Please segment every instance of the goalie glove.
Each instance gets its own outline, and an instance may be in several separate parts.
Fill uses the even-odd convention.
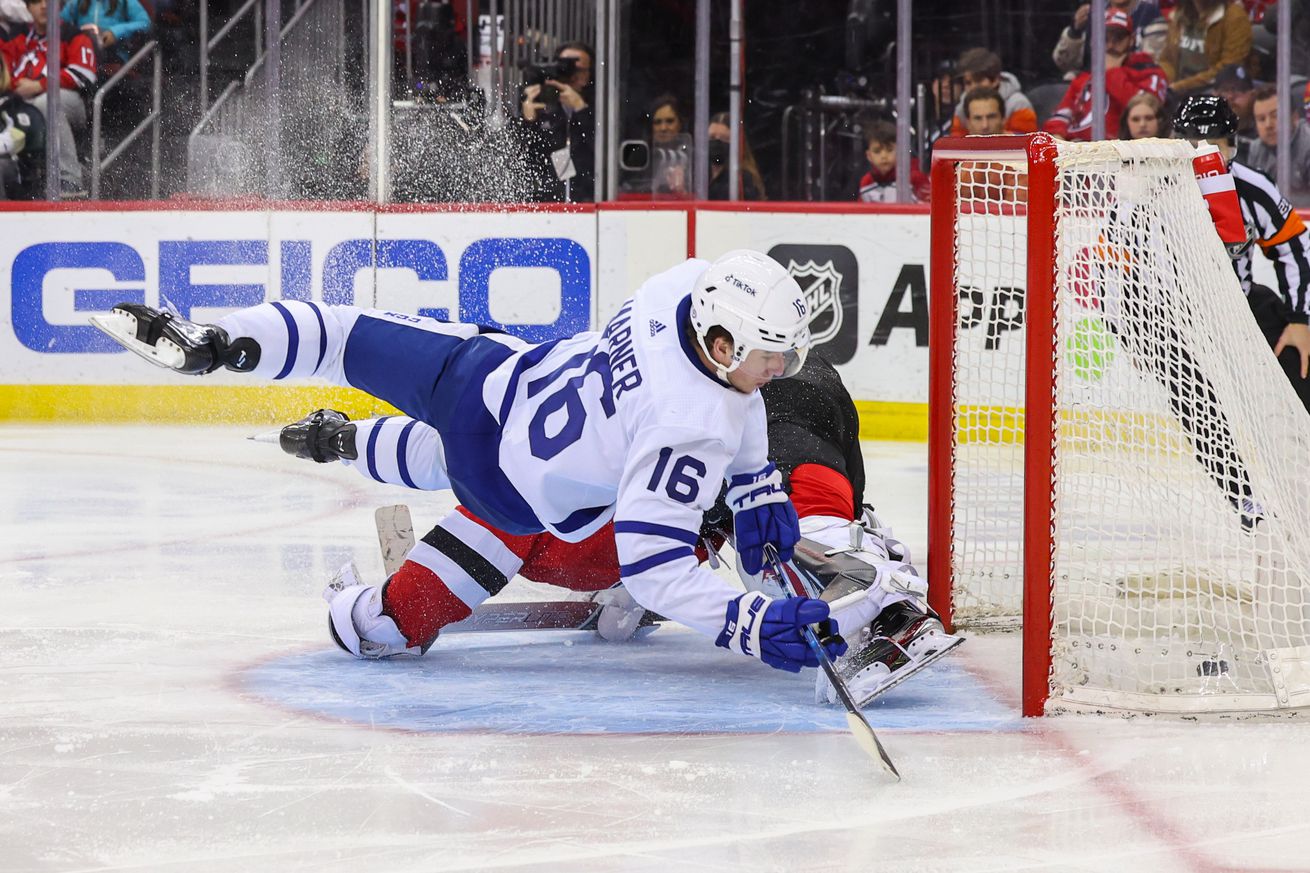
[[[759,659],[774,668],[796,673],[803,667],[818,667],[818,657],[804,639],[804,627],[829,619],[829,605],[824,601],[796,596],[783,599],[775,599],[758,592],[748,592],[728,602],[724,627],[714,645]],[[832,634],[821,633],[822,645],[829,658],[836,659],[848,650],[845,641],[835,635],[837,628],[832,628]]]
[[[742,567],[747,574],[754,575],[760,573],[764,564],[764,546],[769,543],[776,547],[780,561],[789,560],[800,537],[800,529],[797,514],[783,486],[780,471],[771,463],[757,473],[737,475],[730,480],[726,496],[727,505],[733,513],[734,543]]]

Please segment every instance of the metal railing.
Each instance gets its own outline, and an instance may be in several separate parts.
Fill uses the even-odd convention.
[[[854,130],[859,115],[873,111],[892,117],[892,102],[835,95],[810,95],[802,102],[787,106],[782,113],[780,142],[782,154],[781,199],[824,201],[831,197],[846,198],[851,192],[843,189],[835,192],[829,188],[842,186],[841,172],[854,159],[858,163],[864,151],[863,141]],[[832,178],[834,171],[840,178]]]
[[[159,195],[161,164],[160,155],[162,81],[162,54],[158,42],[153,40],[146,44],[97,90],[92,102],[92,147],[90,199],[99,199],[102,174],[140,137],[147,128],[151,128],[151,173],[150,198],[157,199]],[[103,105],[106,97],[136,68],[148,58],[153,58],[150,113],[139,123],[102,159],[103,141]]]
[[[263,25],[262,0],[248,0],[242,5],[213,37],[209,37],[208,0],[200,0],[199,7],[200,52],[199,59],[199,103],[202,113],[209,108],[209,69],[211,56],[218,47],[247,15],[253,14],[254,46],[255,55],[259,56],[263,51]]]
[[[274,197],[295,193],[295,180],[286,178],[283,169],[301,163],[280,144],[296,149],[319,140],[324,129],[358,107],[351,106],[343,84],[345,63],[344,0],[304,0],[278,34],[278,58],[270,63],[270,52],[262,51],[240,80],[231,82],[193,128],[188,139],[188,191],[210,195],[261,194]]]

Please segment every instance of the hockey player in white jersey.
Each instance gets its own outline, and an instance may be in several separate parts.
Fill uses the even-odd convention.
[[[926,604],[927,585],[911,562],[909,551],[864,503],[865,481],[858,412],[837,371],[820,356],[811,354],[797,375],[762,386],[769,433],[769,457],[783,475],[784,485],[800,517],[802,535],[793,561],[812,575],[851,649],[835,663],[857,705],[861,706],[951,651],[962,639],[947,633]],[[620,584],[621,572],[612,523],[580,542],[567,543],[548,533],[518,536],[501,531],[464,509],[459,515],[482,526],[519,560],[518,567],[502,566],[526,579],[582,593],[599,605],[595,630],[607,640],[629,639],[642,625],[645,611]],[[340,461],[366,477],[411,488],[399,471],[430,466],[430,427],[400,415],[354,422],[334,410],[319,410],[280,430],[279,443],[287,453],[320,463]],[[434,638],[449,625],[469,618],[471,610],[429,564],[449,538],[450,517],[429,531],[385,583],[389,606],[400,623],[423,627],[422,636]],[[733,535],[733,514],[722,499],[703,518],[697,555],[703,561]],[[821,702],[836,702],[835,691],[820,671],[815,682]],[[760,576],[743,580],[757,588],[766,583]],[[497,581],[493,595],[508,581]]]
[[[477,515],[512,535],[548,531],[567,542],[582,540],[612,520],[624,586],[643,605],[715,639],[717,644],[792,672],[818,663],[802,637],[802,627],[829,617],[824,601],[741,592],[698,564],[693,552],[702,518],[726,480],[739,555],[747,572],[760,572],[768,543],[786,560],[800,537],[797,516],[768,457],[761,385],[798,372],[809,349],[808,314],[804,292],[779,264],[762,254],[739,249],[710,263],[692,259],[645,282],[602,330],[538,345],[482,328],[393,312],[293,301],[263,303],[204,326],[141,304],[121,304],[92,322],[125,347],[155,363],[191,375],[223,368],[278,380],[311,376],[362,389],[432,427],[439,464],[405,472],[420,488],[449,488]],[[345,648],[361,658],[422,651],[433,641],[398,623],[388,610],[387,590],[361,584],[343,589],[329,605],[331,627]],[[477,524],[453,514],[441,547],[429,558],[440,575],[469,609],[483,601],[513,563],[505,547]],[[846,651],[839,638],[829,644],[832,657]]]

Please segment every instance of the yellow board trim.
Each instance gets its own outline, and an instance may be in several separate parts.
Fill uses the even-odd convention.
[[[928,404],[922,403],[856,400],[855,404],[860,420],[860,439],[865,440],[926,442],[928,437]]]
[[[397,413],[396,409],[358,390],[331,386],[245,386],[182,384],[139,386],[103,385],[0,385],[0,421],[86,423],[287,424],[318,408],[334,408],[357,419]],[[855,401],[861,424],[860,439],[925,442],[927,438],[927,403]]]
[[[181,384],[144,386],[100,385],[0,385],[0,421],[90,423],[284,424],[297,420],[317,408],[334,408],[358,419],[396,413],[394,408],[358,390],[331,386],[238,386]]]

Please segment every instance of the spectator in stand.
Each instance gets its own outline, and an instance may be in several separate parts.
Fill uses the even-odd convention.
[[[708,128],[710,173],[708,200],[728,200],[730,192],[730,177],[728,173],[730,149],[730,117],[728,113],[718,113],[711,117]],[[763,179],[743,129],[740,140],[739,177],[739,199],[755,201],[766,199]]]
[[[897,203],[896,175],[896,150],[897,128],[893,123],[880,119],[863,121],[863,130],[870,170],[861,178],[858,198],[860,202]],[[911,202],[928,202],[930,189],[929,179],[919,168],[916,162],[910,161],[910,184]]]
[[[954,59],[947,59],[940,62],[929,85],[932,110],[928,127],[928,145],[930,146],[943,136],[950,134],[953,126],[958,99],[963,93],[958,76],[956,76]]]
[[[976,88],[965,93],[960,102],[964,113],[964,134],[971,136],[1006,134],[1004,113],[1005,107],[1004,99],[998,90],[991,88]]]
[[[1037,117],[1032,104],[1020,89],[1019,81],[1013,74],[1003,71],[1000,56],[982,47],[966,50],[959,58],[956,69],[967,94],[979,89],[990,89],[999,92],[1002,99],[1003,132],[1015,134],[1037,132]],[[952,126],[952,135],[965,135],[967,126],[963,96],[954,115]]]
[[[1163,102],[1155,95],[1148,92],[1140,92],[1129,100],[1120,121],[1120,138],[1130,140],[1159,137],[1168,138],[1168,121]]]
[[[525,86],[521,103],[522,121],[528,132],[527,140],[542,179],[540,197],[545,201],[590,202],[594,200],[594,148],[595,118],[593,104],[592,76],[594,53],[586,43],[570,42],[559,46],[554,60],[568,63],[573,70],[561,80],[547,79],[545,83]]]
[[[87,116],[83,93],[96,83],[96,59],[94,47],[89,36],[79,30],[65,35],[60,49],[61,71],[60,118],[55,122],[59,127],[59,163],[62,189],[69,193],[81,192],[82,184],[82,168],[77,154],[74,132],[86,130]],[[44,116],[48,125],[46,66],[48,49],[46,31],[48,21],[46,0],[27,0],[27,9],[33,21],[30,31],[3,44],[2,49],[13,77],[13,93],[33,106]]]
[[[25,0],[0,0],[0,41],[7,40],[24,32],[28,29],[31,23],[31,17],[27,10]]]
[[[1237,144],[1237,160],[1244,161],[1250,145],[1256,138],[1256,129],[1253,114],[1254,84],[1246,68],[1240,65],[1234,65],[1221,69],[1214,79],[1213,92],[1226,100],[1238,119]]]
[[[684,133],[686,126],[677,98],[667,93],[658,96],[650,103],[647,113],[650,125],[651,161],[651,193],[663,195],[687,195],[691,188],[689,167],[691,138]]]
[[[1264,85],[1253,92],[1253,114],[1258,138],[1251,144],[1245,164],[1272,177],[1276,175],[1279,117],[1277,88],[1272,85]],[[1289,119],[1292,125],[1290,140],[1291,168],[1290,192],[1293,205],[1303,207],[1310,203],[1310,130],[1305,122],[1289,112]]]
[[[1106,14],[1106,77],[1107,111],[1105,122],[1107,138],[1118,138],[1120,121],[1131,98],[1144,91],[1164,101],[1167,89],[1167,80],[1163,71],[1147,53],[1134,50],[1135,32],[1131,19],[1123,10],[1111,9]],[[1090,141],[1093,132],[1091,72],[1082,72],[1070,85],[1054,114],[1043,127],[1047,132],[1067,140]]]
[[[151,19],[139,0],[69,0],[61,7],[61,16],[65,27],[83,30],[95,41],[100,52],[102,60],[126,62],[144,41],[151,28]]]
[[[1290,35],[1291,56],[1290,61],[1292,77],[1310,77],[1310,0],[1288,0],[1292,3],[1290,15],[1291,20]],[[1269,9],[1254,32],[1257,45],[1263,45],[1269,57],[1276,57],[1275,50],[1277,35],[1277,7]],[[1305,101],[1310,108],[1310,98]],[[1310,97],[1310,87],[1306,96]]]
[[[1108,0],[1107,9],[1119,9],[1130,15],[1135,31],[1138,49],[1158,60],[1166,41],[1168,30],[1168,23],[1161,13],[1159,5],[1151,0]],[[1063,73],[1075,75],[1082,70],[1090,69],[1088,29],[1087,25],[1090,14],[1090,4],[1082,3],[1075,11],[1072,24],[1063,30],[1052,55],[1056,67]]]
[[[1209,90],[1220,70],[1229,65],[1249,63],[1253,42],[1251,22],[1240,2],[1225,4],[1225,0],[1181,0],[1170,15],[1168,36],[1159,60],[1176,95],[1184,96]]]
[[[677,97],[666,93],[655,98],[650,105],[648,112],[650,124],[650,143],[656,147],[667,147],[675,143],[684,130],[685,126]]]

